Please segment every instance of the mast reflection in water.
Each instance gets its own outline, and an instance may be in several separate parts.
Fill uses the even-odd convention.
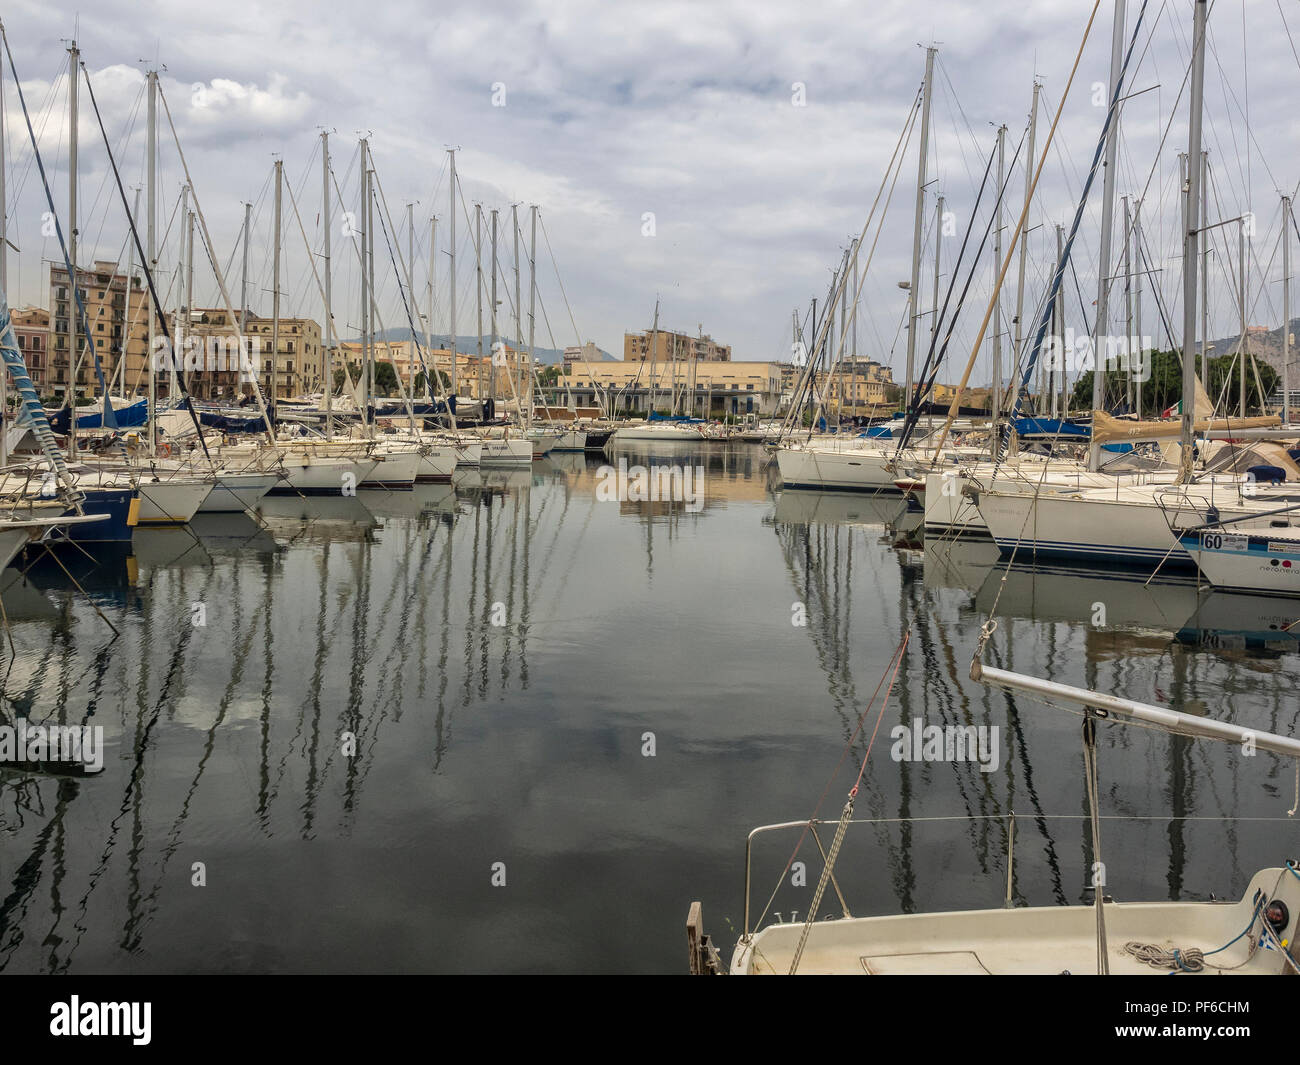
[[[881,737],[896,725],[1000,726],[999,771],[968,763],[895,762],[878,739],[855,811],[860,818],[976,817],[856,827],[836,871],[855,915],[1001,904],[1010,813],[1018,819],[1014,895],[1017,902],[1084,901],[1090,857],[1077,719],[971,683],[966,672],[980,625],[1000,593],[991,663],[1294,734],[1298,725],[1288,677],[1295,667],[1294,606],[1059,570],[1003,569],[987,546],[924,544],[901,499],[775,491],[756,445],[683,444],[663,453],[624,451],[630,461],[704,467],[704,505],[599,500],[600,458],[560,455],[521,471],[464,471],[453,484],[335,499],[268,498],[256,516],[206,516],[187,529],[140,531],[128,552],[77,559],[26,558],[3,575],[3,599],[14,649],[0,704],[5,722],[103,726],[105,770],[85,777],[0,767],[0,971],[681,971],[681,926],[688,900],[739,929],[743,840],[751,826],[808,816],[905,630],[912,635]],[[1291,803],[1291,777],[1274,759],[1153,733],[1108,726],[1100,734],[1105,822],[1109,891],[1118,898],[1231,896],[1245,872],[1295,854],[1295,826],[1221,817],[1278,817]],[[757,847],[756,882],[785,862],[787,839]],[[773,907],[805,913],[811,890],[785,879]],[[849,781],[841,775],[821,813],[834,817]]]

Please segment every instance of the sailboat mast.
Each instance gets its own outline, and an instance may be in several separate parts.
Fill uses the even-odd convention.
[[[489,313],[490,323],[490,350],[492,354],[492,363],[490,393],[495,400],[496,392],[497,336],[497,255],[498,209],[493,208],[491,212],[491,276]]]
[[[457,180],[455,158],[455,149],[448,149],[450,162],[449,203],[449,293],[448,301],[449,315],[449,331],[448,344],[450,351],[450,397],[456,397],[458,389],[456,302],[456,252]],[[449,410],[449,423],[454,429],[455,425],[454,417]]]
[[[1203,383],[1208,380],[1208,282],[1210,243],[1208,239],[1203,242],[1201,266],[1200,284],[1201,342],[1200,348],[1201,378]],[[1208,218],[1208,192],[1209,182],[1208,151],[1203,151],[1201,157],[1201,220],[1203,225]]]
[[[128,321],[134,321],[131,309],[135,264],[136,242],[132,239],[128,244],[128,254],[126,276],[125,316]],[[129,328],[128,335],[124,340],[115,369],[115,375],[118,379],[118,395],[124,398],[124,390],[126,355],[126,349],[129,342]],[[131,218],[135,219],[139,217],[140,197],[141,188],[135,187]],[[5,455],[3,438],[0,434],[0,456]],[[3,379],[4,375],[0,375],[0,397],[3,396]],[[0,457],[0,465],[4,465],[4,459]],[[0,203],[4,194],[0,191]],[[4,135],[0,131],[0,139]],[[4,405],[0,403],[0,410]]]
[[[481,204],[475,202],[475,234],[474,238],[476,282],[477,349],[478,377],[478,388],[480,400],[484,397],[483,351],[482,278],[481,252],[482,246],[482,211]]]
[[[177,391],[176,384],[176,368],[183,355],[187,331],[182,320],[182,308],[184,301],[185,265],[186,261],[186,224],[188,217],[188,202],[189,186],[185,184],[182,188],[182,197],[178,219],[179,251],[176,262],[175,283],[176,293],[173,323],[173,347],[172,356],[168,364],[168,401],[174,404]]]
[[[536,270],[537,205],[530,205],[530,249],[529,253],[530,267],[530,295],[529,314],[528,359],[530,370],[534,365],[535,337]],[[529,391],[531,396],[532,378],[530,371],[529,382]]]
[[[1024,297],[1026,282],[1027,250],[1029,226],[1025,224],[1020,232],[1014,342],[1012,356],[1012,372],[1008,377],[1014,377],[1017,372],[1021,372],[1024,333],[1023,329]],[[1027,221],[1029,204],[1034,185],[1033,181],[1037,117],[1041,84],[1035,80],[1033,86],[1027,141],[1027,154],[1025,168],[1025,205],[1023,212]]]
[[[850,313],[851,335],[851,352],[855,361],[858,353],[857,332],[857,319],[859,283],[858,248],[860,238],[854,237],[851,246],[851,251],[853,267],[852,277],[853,293],[853,305]]]
[[[1238,292],[1240,331],[1239,353],[1240,375],[1239,417],[1246,417],[1247,397],[1247,376],[1246,367],[1248,359],[1247,348],[1247,315],[1246,304],[1247,298],[1245,218],[1238,222],[1239,233]]]
[[[429,277],[427,295],[427,307],[425,337],[425,346],[429,361],[428,372],[429,376],[426,380],[428,394],[433,397],[441,390],[435,358],[433,354],[432,338],[434,303],[434,296],[436,289],[436,260],[437,216],[432,216],[430,222]]]
[[[939,327],[939,317],[940,309],[939,304],[941,265],[941,242],[945,196],[939,195],[936,201],[935,241],[934,260],[933,295],[932,294],[933,312],[931,331],[932,342],[937,335]]]
[[[992,368],[990,398],[991,431],[989,443],[991,457],[996,459],[999,436],[996,425],[1001,412],[1000,398],[1002,366],[1002,334],[1001,299],[995,301],[992,352]],[[1004,223],[1003,214],[1003,190],[1005,183],[1005,144],[1006,124],[999,126],[997,145],[998,171],[998,194],[996,202],[996,218],[994,224],[994,236],[995,246],[993,264],[995,271],[999,269],[1003,258],[1002,236]]]
[[[1056,322],[1056,334],[1061,337],[1063,342],[1065,330],[1064,300],[1058,297],[1054,311]],[[1064,233],[1062,224],[1055,225],[1057,252],[1056,262],[1060,263],[1063,253]],[[1051,389],[1051,414],[1053,418],[1064,417],[1064,411],[1058,409],[1058,391],[1054,385]],[[1063,402],[1065,396],[1066,364],[1063,358],[1059,366],[1060,382],[1060,397]]]
[[[275,411],[278,400],[278,372],[279,350],[281,242],[282,160],[277,159],[275,163],[275,184],[273,230],[274,245],[273,262],[272,321],[271,384],[272,429],[274,433]]]
[[[333,439],[334,431],[332,396],[334,384],[334,347],[335,341],[332,312],[331,205],[329,144],[327,131],[322,131],[322,171],[323,191],[322,208],[323,246],[322,250],[324,275],[323,280],[325,329],[325,386],[326,432],[327,438]]]
[[[157,71],[149,71],[147,75],[148,87],[148,115],[146,171],[147,175],[147,253],[150,271],[156,278],[157,264],[156,224],[157,210],[156,202],[157,118]],[[156,438],[154,430],[154,419],[156,404],[155,315],[152,307],[147,315],[149,348],[147,356],[148,390],[148,453],[152,458],[156,453]]]
[[[1192,444],[1194,428],[1195,388],[1194,356],[1196,339],[1197,271],[1199,228],[1200,168],[1193,162],[1201,157],[1202,112],[1203,106],[1207,0],[1194,0],[1193,56],[1190,87],[1189,142],[1187,157],[1191,162],[1184,191],[1185,221],[1184,233],[1183,350],[1180,480],[1189,480],[1192,470]]]
[[[1291,197],[1284,195],[1282,199],[1282,245],[1283,293],[1283,354],[1281,376],[1283,398],[1282,413],[1283,425],[1290,425],[1289,369],[1291,320],[1290,303],[1291,278],[1290,271],[1290,246],[1288,225],[1291,214]]]
[[[518,222],[517,204],[511,204],[511,216],[513,235],[513,249],[515,296],[515,338],[517,346],[522,347],[522,326],[521,319],[522,311],[520,285],[520,230]],[[519,419],[523,423],[523,383],[524,371],[516,350],[515,365],[516,386],[515,391],[516,402],[519,407]]]
[[[1134,334],[1139,355],[1145,360],[1145,347],[1142,331],[1142,307],[1143,273],[1141,266],[1142,233],[1141,222],[1141,210],[1142,202],[1139,198],[1133,205],[1133,234],[1134,256],[1138,267],[1134,280]],[[1138,382],[1136,414],[1140,421],[1142,414],[1142,382]],[[1145,361],[1139,361],[1139,367],[1145,366]]]
[[[922,233],[925,205],[925,188],[934,63],[938,48],[931,46],[927,48],[926,69],[924,78],[913,239],[912,262],[908,302],[908,339],[904,404],[906,410],[910,411],[912,402],[919,306],[918,301],[918,290],[920,278]]]
[[[360,173],[359,177],[361,201],[359,206],[358,223],[360,227],[361,299],[361,340],[362,344],[360,374],[363,385],[361,392],[361,419],[363,428],[369,425],[368,409],[373,382],[370,378],[370,321],[369,276],[367,268],[367,233],[368,229],[366,205],[368,198],[367,140],[363,137],[360,141]]]
[[[1118,104],[1107,134],[1103,175],[1103,191],[1099,259],[1098,296],[1093,342],[1093,375],[1092,410],[1100,410],[1104,402],[1104,368],[1099,354],[1104,343],[1103,338],[1109,331],[1108,300],[1111,278],[1111,256],[1117,152],[1120,128]],[[1121,73],[1126,7],[1125,0],[1115,0],[1108,102],[1114,102]],[[1093,435],[1089,449],[1089,470],[1096,471],[1100,463],[1100,446]]]
[[[375,175],[367,144],[366,163],[365,201],[364,208],[366,218],[365,229],[365,255],[363,259],[363,268],[368,274],[368,296],[367,319],[369,323],[368,347],[369,357],[370,401],[373,407],[370,420],[370,432],[373,440],[377,430],[378,411],[377,364],[377,299],[375,289],[375,246],[374,187]]]
[[[1131,244],[1132,222],[1129,198],[1126,194],[1122,199],[1124,244],[1122,253],[1123,257],[1126,343],[1123,349],[1132,356],[1133,317],[1131,262]],[[1130,356],[1127,369],[1128,390],[1132,399],[1134,412],[1138,412],[1140,404],[1140,384],[1136,379],[1136,366]]]
[[[79,53],[75,39],[67,49],[69,54],[69,118],[70,128],[69,155],[69,252],[72,313],[69,314],[69,360],[71,371],[69,386],[69,410],[68,453],[74,459],[77,451],[76,440],[77,416],[77,379],[79,372],[78,315],[75,310],[79,280],[78,251],[77,195],[79,175],[78,162],[78,89],[77,68]]]

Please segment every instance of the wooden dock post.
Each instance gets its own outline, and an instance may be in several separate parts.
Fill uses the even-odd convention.
[[[719,975],[721,970],[717,951],[710,938],[703,930],[702,907],[698,900],[690,905],[686,924],[689,959],[689,971],[691,975]]]

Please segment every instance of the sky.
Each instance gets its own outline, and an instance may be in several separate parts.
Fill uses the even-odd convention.
[[[448,147],[457,147],[457,332],[475,333],[473,205],[499,209],[500,332],[515,333],[511,204],[520,204],[523,316],[527,318],[529,205],[539,205],[537,344],[560,347],[588,339],[621,357],[623,332],[650,328],[658,301],[660,327],[713,335],[746,361],[790,358],[793,314],[823,299],[846,246],[863,232],[857,351],[904,371],[907,279],[910,275],[920,133],[914,129],[896,178],[886,173],[923,79],[926,44],[937,46],[923,231],[921,313],[930,314],[937,229],[941,288],[960,293],[988,223],[993,193],[975,197],[1000,124],[1007,125],[1004,257],[1023,205],[1026,126],[1034,77],[1043,84],[1036,147],[1041,154],[1094,7],[1086,0],[830,3],[388,2],[363,5],[100,2],[89,10],[23,0],[5,11],[4,25],[64,225],[68,208],[68,40],[75,34],[127,186],[143,185],[145,148],[144,70],[154,65],[232,301],[239,303],[243,202],[254,203],[248,294],[254,311],[270,314],[274,160],[283,164],[281,313],[322,318],[322,129],[331,132],[334,313],[346,337],[359,329],[360,271],[345,212],[358,210],[358,137],[367,136],[393,230],[375,238],[381,324],[405,326],[409,312],[387,244],[407,250],[406,204],[414,203],[414,301],[428,310],[430,216],[438,215],[432,322],[437,333],[448,329]],[[1205,144],[1212,158],[1215,220],[1255,212],[1247,287],[1249,324],[1281,323],[1280,196],[1300,183],[1296,109],[1300,7],[1294,0],[1214,0],[1210,17]],[[1147,257],[1141,331],[1165,342],[1158,312],[1181,322],[1178,153],[1186,150],[1191,0],[1149,0],[1128,78],[1116,181],[1115,273],[1122,271],[1122,195],[1140,199]],[[1053,262],[1056,224],[1069,227],[1104,117],[1114,7],[1099,4],[1028,214],[1025,320],[1033,318]],[[56,239],[41,232],[46,207],[10,70],[5,70],[6,163],[11,304],[47,304],[48,262],[60,256]],[[81,256],[125,262],[125,221],[83,81],[78,125]],[[1066,283],[1067,324],[1082,332],[1096,312],[1101,189],[1099,177],[1082,217]],[[161,284],[172,285],[179,253],[177,209],[184,177],[166,116],[161,117],[159,203]],[[1209,298],[1212,338],[1238,331],[1236,229],[1216,229]],[[959,378],[991,298],[992,236],[975,269],[942,380]],[[223,302],[200,237],[193,283],[196,307]],[[1003,331],[1009,341],[1018,270],[1013,258],[1002,295]],[[972,380],[988,380],[992,328]],[[949,224],[935,224],[935,196],[944,195]],[[962,239],[972,221],[970,247],[954,275]],[[1126,43],[1141,2],[1128,0]],[[1122,278],[1110,299],[1123,307]]]

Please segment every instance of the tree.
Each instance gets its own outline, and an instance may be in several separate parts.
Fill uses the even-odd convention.
[[[1148,379],[1139,385],[1143,415],[1155,415],[1180,403],[1182,396],[1181,354],[1175,351],[1152,351],[1147,354],[1149,370]],[[1234,356],[1226,355],[1208,360],[1208,380],[1203,383],[1212,403],[1222,399],[1230,411],[1238,410],[1240,365]],[[1247,409],[1262,410],[1266,398],[1276,390],[1280,374],[1266,363],[1256,360],[1264,393],[1261,397],[1252,366],[1247,365]],[[1124,411],[1131,409],[1127,396],[1128,374],[1120,370],[1105,370],[1103,408]],[[1092,406],[1093,370],[1081,374],[1074,387],[1071,399],[1071,410],[1090,410]]]
[[[374,386],[376,393],[381,393],[385,395],[390,395],[399,388],[399,383],[396,371],[393,365],[388,362],[375,362],[374,367],[375,374],[374,381]]]

